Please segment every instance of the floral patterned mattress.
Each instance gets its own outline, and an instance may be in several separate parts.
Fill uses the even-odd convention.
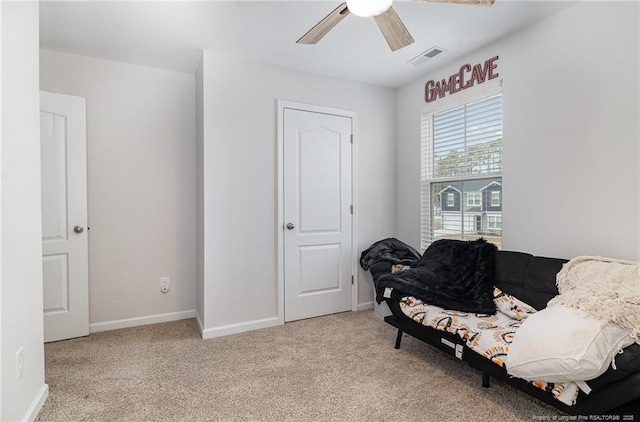
[[[490,360],[498,366],[504,367],[504,359],[519,327],[528,316],[536,312],[534,308],[514,297],[503,292],[496,287],[494,291],[494,301],[498,310],[495,315],[476,314],[450,310],[427,304],[411,296],[403,297],[400,302],[400,308],[407,317],[425,326],[459,336],[464,340],[469,348]],[[550,393],[558,400],[569,406],[575,404],[579,390],[578,385],[573,382],[558,384],[543,382],[529,381],[535,386]]]

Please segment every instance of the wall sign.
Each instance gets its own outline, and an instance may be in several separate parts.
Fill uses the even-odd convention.
[[[495,71],[497,68],[497,62],[499,55],[487,60],[483,63],[479,63],[475,65],[466,64],[460,67],[459,71],[450,76],[446,79],[439,81],[430,80],[425,85],[425,102],[432,102],[439,98],[443,98],[447,93],[452,94],[471,87],[475,84],[479,84],[497,77],[500,75]]]

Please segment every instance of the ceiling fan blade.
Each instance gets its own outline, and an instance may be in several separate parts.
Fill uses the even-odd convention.
[[[494,4],[495,0],[421,0],[424,1],[432,2],[451,3],[469,5],[486,6],[486,7],[490,6]]]
[[[321,39],[345,17],[349,14],[346,2],[340,5],[305,34],[298,40],[295,42],[301,44],[315,44]]]
[[[387,42],[392,51],[395,51],[408,45],[412,44],[414,40],[401,20],[393,8],[392,6],[388,10],[380,15],[374,17],[376,22]]]

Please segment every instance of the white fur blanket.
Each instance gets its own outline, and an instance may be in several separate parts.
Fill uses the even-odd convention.
[[[557,286],[560,294],[549,301],[548,305],[558,304],[582,310],[594,318],[615,323],[630,330],[632,339],[640,344],[640,263],[601,257],[579,256],[566,263],[556,277]]]

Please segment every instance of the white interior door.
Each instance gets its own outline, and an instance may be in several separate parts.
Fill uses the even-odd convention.
[[[352,305],[352,163],[352,119],[348,117],[284,108],[283,144],[284,198],[284,258],[285,322],[350,310]]]
[[[87,203],[86,151],[86,111],[84,98],[51,93],[41,91],[40,104],[42,192],[42,226],[44,317],[44,338],[46,342],[88,335],[89,330],[88,280]]]

